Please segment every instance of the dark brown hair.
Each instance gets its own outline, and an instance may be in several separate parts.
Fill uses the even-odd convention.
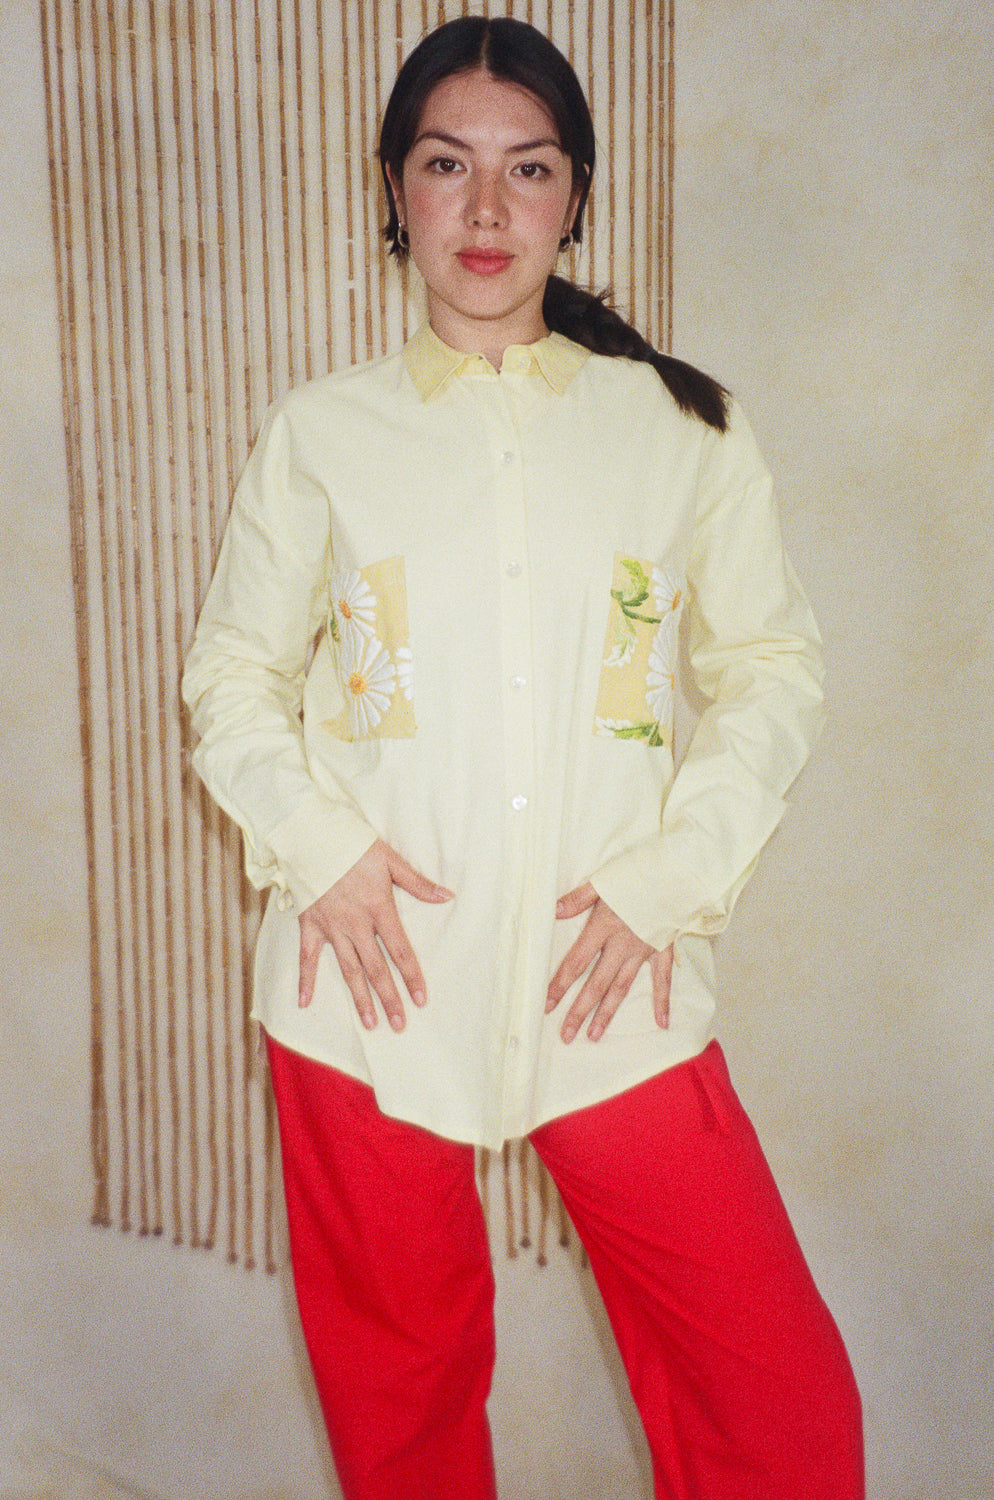
[[[581,188],[571,237],[581,241],[583,214],[595,166],[595,137],[589,106],[573,68],[552,42],[533,26],[515,19],[466,16],[445,23],[425,36],[404,62],[387,103],[380,134],[379,155],[388,206],[388,219],[384,232],[392,255],[402,258],[407,250],[401,242],[397,208],[386,168],[399,180],[430,92],[445,78],[479,69],[528,91],[545,106],[555,124],[562,150],[571,159],[573,184]],[[595,295],[558,276],[549,277],[543,303],[545,325],[595,353],[647,362],[655,368],[678,406],[721,432],[727,427],[727,391],[709,376],[655,348],[610,306],[606,294]]]

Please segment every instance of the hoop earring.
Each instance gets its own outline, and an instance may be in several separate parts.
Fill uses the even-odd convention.
[[[574,242],[574,237],[572,229],[571,229],[560,238],[559,245],[560,252],[564,252],[572,246]]]
[[[398,247],[405,252],[409,250],[409,238],[406,226],[402,224],[398,224],[396,235],[396,239]]]

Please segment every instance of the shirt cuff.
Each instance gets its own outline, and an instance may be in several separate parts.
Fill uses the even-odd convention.
[[[598,896],[646,943],[657,949],[667,948],[681,932],[710,937],[722,930],[729,920],[730,907],[709,897],[696,878],[667,855],[661,838],[655,837],[644,841],[609,860],[589,878]]]
[[[337,804],[316,793],[273,829],[268,841],[280,873],[276,883],[288,891],[299,913],[323,896],[368,850],[379,836],[353,807],[345,803]],[[266,877],[271,881],[275,872],[269,870]]]

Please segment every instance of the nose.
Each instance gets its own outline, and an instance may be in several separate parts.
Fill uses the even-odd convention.
[[[474,227],[487,228],[501,227],[506,221],[507,212],[500,173],[495,172],[478,172],[472,176],[466,207],[467,222]]]

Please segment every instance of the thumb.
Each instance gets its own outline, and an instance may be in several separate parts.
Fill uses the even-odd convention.
[[[444,902],[454,898],[453,892],[433,881],[419,871],[393,849],[388,849],[387,864],[392,881],[417,899],[426,902]]]
[[[573,917],[592,907],[598,899],[598,895],[591,883],[587,881],[559,898],[556,904],[556,917],[560,919]]]

